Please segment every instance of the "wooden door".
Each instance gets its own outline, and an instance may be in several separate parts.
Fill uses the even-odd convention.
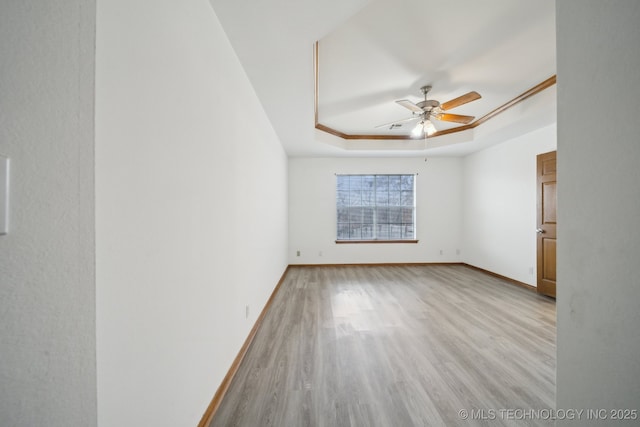
[[[557,204],[556,169],[556,151],[537,155],[537,222],[538,226],[536,230],[537,236],[537,292],[555,298],[556,294],[556,211]]]

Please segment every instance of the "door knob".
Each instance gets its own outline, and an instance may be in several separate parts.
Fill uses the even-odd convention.
[[[537,228],[536,231],[536,233],[541,234],[545,233],[545,231],[543,229],[539,228]]]

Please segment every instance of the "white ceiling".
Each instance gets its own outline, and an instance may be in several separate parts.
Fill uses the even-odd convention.
[[[482,117],[555,74],[555,0],[459,0],[446,2],[426,0],[210,0],[276,131],[290,156],[419,155],[464,155],[492,144],[555,122],[555,87],[547,89],[472,130],[416,141],[345,140],[315,129],[313,44],[319,40],[318,122],[346,134],[409,134],[412,124],[390,131],[377,125],[412,116],[410,112],[393,102],[398,99],[423,100],[419,87],[428,84],[434,86],[428,97],[443,102],[473,90],[481,93],[482,99],[451,109],[452,113]],[[435,121],[436,128],[443,130],[458,125]]]

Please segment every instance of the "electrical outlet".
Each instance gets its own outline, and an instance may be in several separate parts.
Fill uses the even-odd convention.
[[[443,255],[443,251],[441,248],[439,251],[440,256],[441,255]]]
[[[321,251],[319,251],[318,254],[319,257],[322,257],[323,256],[323,252]]]
[[[245,310],[245,318],[249,319],[250,309],[249,305],[246,305]]]
[[[296,256],[299,257],[301,254],[300,250],[297,250],[296,252]]]

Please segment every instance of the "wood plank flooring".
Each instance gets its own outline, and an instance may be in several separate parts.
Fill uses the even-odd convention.
[[[555,404],[555,302],[463,265],[435,265],[428,266],[291,267],[210,426],[283,426],[396,426],[553,425],[552,421],[539,420],[515,410],[552,409]],[[459,412],[464,409],[476,419],[462,419]]]

